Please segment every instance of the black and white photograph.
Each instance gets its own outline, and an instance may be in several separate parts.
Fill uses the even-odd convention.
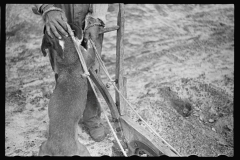
[[[17,4],[11,3],[0,7],[5,9],[5,37],[5,157],[19,156],[23,157],[42,156],[118,157],[205,157],[234,156],[234,18],[235,8],[234,4],[130,4],[126,3],[66,4]]]

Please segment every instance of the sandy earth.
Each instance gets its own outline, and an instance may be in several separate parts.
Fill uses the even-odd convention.
[[[169,143],[182,155],[215,156],[221,155],[234,156],[233,131],[233,101],[234,79],[234,5],[177,5],[127,4],[126,9],[125,34],[124,44],[125,48],[125,74],[128,79],[127,88],[128,99],[142,117]],[[6,62],[5,130],[5,156],[28,156],[37,155],[40,144],[46,139],[48,122],[48,102],[55,84],[53,73],[47,56],[43,57],[40,49],[42,34],[42,25],[39,17],[31,13],[30,5],[7,5]],[[92,156],[111,155],[111,151],[113,136],[104,118],[105,125],[108,135],[104,141],[97,143],[90,138],[80,124],[79,131],[79,140],[86,145]],[[115,63],[116,32],[105,33],[103,51],[103,58],[110,73],[114,77]],[[118,9],[114,4],[109,10],[113,11],[107,16],[107,26],[115,26]],[[110,118],[109,110],[103,99],[101,99],[102,107],[107,110]],[[129,115],[134,121],[138,120],[132,111]],[[106,76],[102,75],[102,79],[106,82]],[[110,91],[114,97],[113,87]]]

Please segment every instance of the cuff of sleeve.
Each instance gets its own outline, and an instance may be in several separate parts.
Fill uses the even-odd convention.
[[[33,13],[37,15],[41,15],[40,11],[40,7],[44,4],[35,4],[32,8]]]

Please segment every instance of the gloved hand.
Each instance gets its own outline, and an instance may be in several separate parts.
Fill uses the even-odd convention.
[[[85,42],[89,40],[89,39],[93,39],[92,40],[99,54],[101,55],[102,44],[103,40],[103,34],[99,34],[99,33],[104,26],[104,24],[101,20],[90,17],[87,17],[86,21],[87,23],[84,35],[84,40]],[[92,67],[92,69],[96,71],[96,73],[99,73],[100,68],[99,63],[95,63]]]
[[[53,10],[46,12],[48,13],[43,13],[53,6],[50,5],[45,7],[42,10],[44,17],[43,17],[46,27],[47,34],[52,38],[53,38],[53,35],[60,39],[61,39],[61,35],[68,36],[66,23],[67,21],[67,19],[64,13],[64,12],[59,11],[57,10]]]
[[[85,30],[84,37],[84,39],[88,40],[90,38],[94,41],[96,41],[99,37],[99,33],[104,26],[103,22],[100,20],[98,19],[94,19],[90,17],[87,19],[88,23],[87,26]]]
[[[101,29],[102,28],[104,27],[100,26],[96,25],[97,26],[93,26],[86,30],[84,36],[84,38],[88,40],[90,37],[94,42],[97,38],[98,40],[99,35],[100,34],[98,34]]]

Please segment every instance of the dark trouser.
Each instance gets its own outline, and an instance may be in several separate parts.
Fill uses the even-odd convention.
[[[65,13],[68,20],[68,23],[73,23],[77,25],[81,28],[85,27],[83,26],[82,26],[86,16],[88,14],[90,5],[88,4],[56,4],[53,6],[63,9]],[[93,119],[95,117],[100,117],[101,113],[100,106],[92,89],[88,81],[88,85],[87,102],[86,107],[83,114],[83,120],[86,125],[90,127],[94,127],[97,125],[96,118],[94,122]],[[99,54],[101,55],[102,46],[103,38],[103,33],[101,36],[100,34],[96,40],[92,40],[94,41]],[[96,61],[95,64],[93,67],[94,70],[98,73],[99,73],[99,65]],[[98,123],[100,121],[98,120],[97,120]]]

